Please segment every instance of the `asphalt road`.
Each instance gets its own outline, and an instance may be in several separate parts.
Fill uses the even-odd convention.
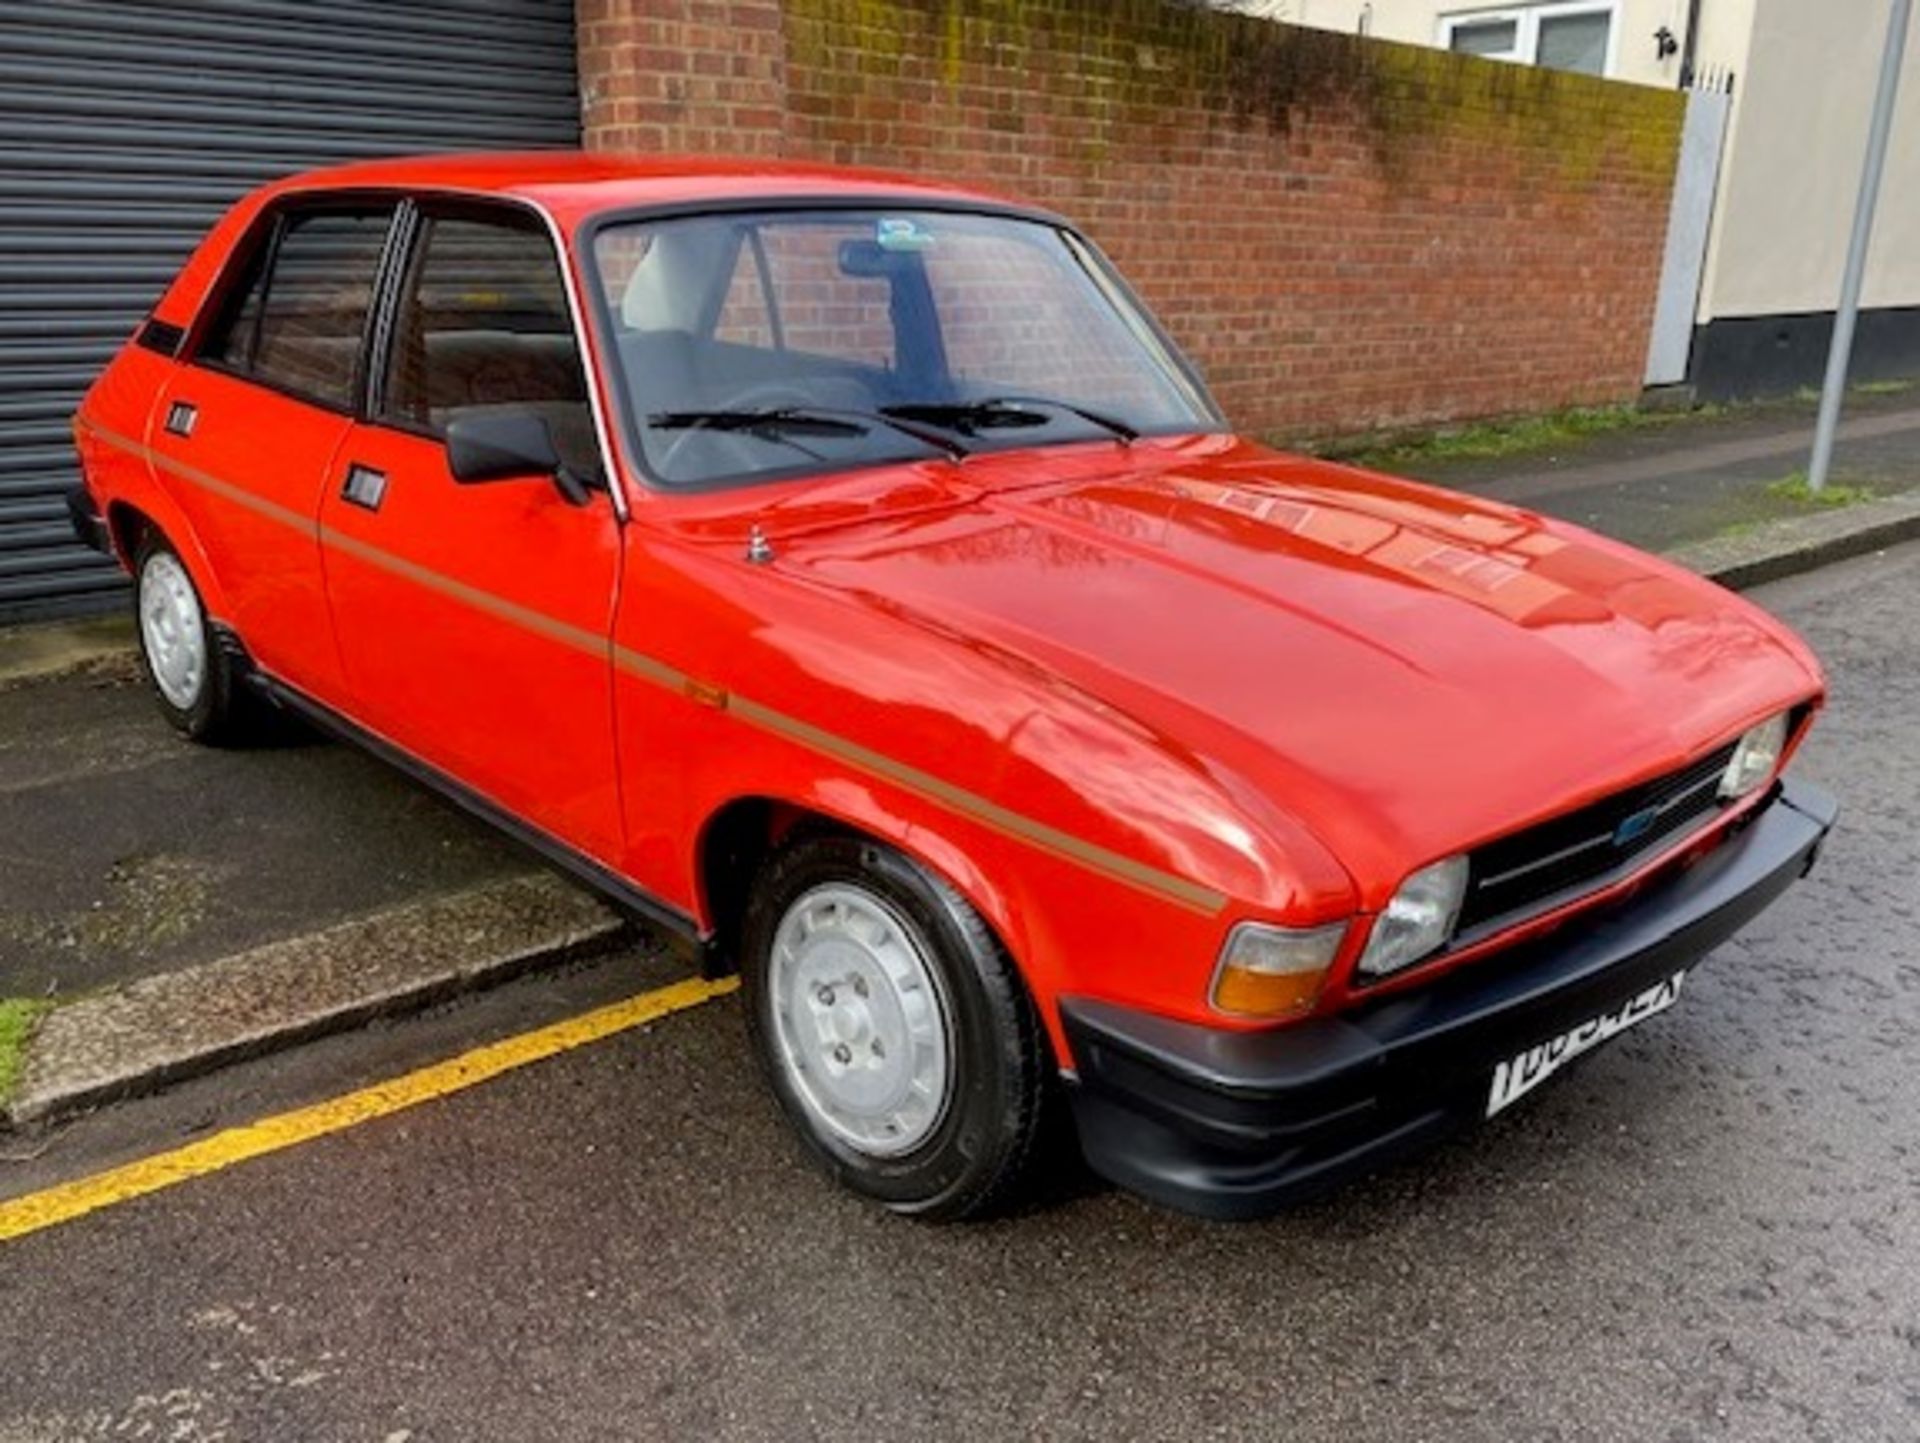
[[[1192,1222],[1090,1184],[1063,1161],[1041,1206],[995,1225],[941,1230],[875,1215],[805,1172],[746,1068],[735,1002],[719,1001],[434,1103],[0,1245],[0,1438],[305,1439],[844,1438],[1893,1439],[1920,1437],[1920,719],[1920,546],[1773,586],[1760,598],[1805,629],[1831,666],[1836,701],[1800,767],[1842,794],[1848,810],[1819,872],[1692,977],[1681,1006],[1594,1054],[1476,1136],[1303,1212],[1239,1228]],[[460,1009],[254,1065],[86,1124],[0,1175],[0,1192],[18,1192],[209,1125],[335,1089],[667,976],[657,957],[531,982]]]

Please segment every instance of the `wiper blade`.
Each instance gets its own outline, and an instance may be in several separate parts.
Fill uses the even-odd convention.
[[[905,435],[956,460],[971,452],[953,438],[884,413],[827,407],[797,406],[776,408],[695,410],[659,413],[647,417],[647,425],[659,429],[705,428],[764,435],[771,439],[786,439],[795,433],[822,436],[864,436],[876,424]]]
[[[734,432],[765,433],[775,436],[794,433],[821,435],[865,435],[868,428],[850,421],[789,408],[772,409],[734,409],[692,410],[655,413],[647,416],[647,426],[656,429],[706,429]]]
[[[1091,424],[1108,431],[1121,441],[1129,444],[1140,437],[1140,431],[1128,423],[1103,412],[1057,398],[1021,395],[996,397],[980,404],[1011,407],[1032,406],[1046,406],[1064,410]]]
[[[911,423],[911,419],[893,415],[893,408],[870,411],[851,409],[805,407],[807,413],[836,418],[854,418],[882,425],[947,454],[951,459],[958,460],[971,454],[971,450],[947,434]]]
[[[1016,395],[995,397],[960,403],[909,403],[882,408],[886,414],[953,428],[966,435],[985,430],[1047,424],[1047,418],[1036,414],[1032,408],[1043,407],[1062,410],[1109,432],[1127,444],[1139,438],[1139,431],[1124,421],[1074,403],[1050,397]]]

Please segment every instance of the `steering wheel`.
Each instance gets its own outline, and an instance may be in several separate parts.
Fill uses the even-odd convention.
[[[693,424],[683,429],[662,450],[657,464],[663,475],[672,480],[679,461],[689,444],[700,441],[721,447],[722,456],[730,454],[741,462],[739,470],[751,469],[753,457],[758,454],[755,444],[740,434]],[[805,408],[820,404],[789,383],[769,382],[747,387],[713,406],[699,409],[728,410],[775,410],[787,408]]]

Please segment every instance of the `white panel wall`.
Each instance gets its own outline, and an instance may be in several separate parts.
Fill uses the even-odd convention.
[[[1420,0],[1252,0],[1239,0],[1224,6],[1299,25],[1353,33],[1366,17],[1371,35],[1381,39],[1429,45],[1438,43],[1443,17],[1526,7],[1528,0]],[[1659,57],[1654,35],[1663,26],[1683,38],[1688,10],[1687,0],[1615,0],[1618,33],[1614,79],[1671,88],[1679,84],[1680,56]],[[1740,60],[1756,0],[1702,0],[1701,33],[1696,64],[1702,69],[1735,65]],[[1827,0],[1788,0],[1816,11]]]
[[[1830,311],[1837,301],[1889,10],[1886,0],[1760,0],[1748,59],[1739,76],[1733,125],[1699,319]],[[1911,33],[1862,304],[1870,308],[1920,305],[1920,30]]]

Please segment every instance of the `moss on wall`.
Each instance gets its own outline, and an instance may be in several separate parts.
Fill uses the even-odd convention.
[[[1044,93],[1053,104],[1050,120],[1078,126],[1086,157],[1098,160],[1120,137],[1155,136],[1168,146],[1194,125],[1264,129],[1284,142],[1317,117],[1336,116],[1357,123],[1375,162],[1389,179],[1414,176],[1426,151],[1446,142],[1499,148],[1574,185],[1598,175],[1610,160],[1661,179],[1671,175],[1684,107],[1679,94],[1535,68],[1493,64],[1434,50],[1279,24],[1169,0],[785,0],[789,74],[857,110],[859,97],[930,79],[937,88],[935,103],[958,107],[987,96],[990,124],[1016,132],[1037,119],[1017,93]]]
[[[753,9],[753,32],[777,51],[778,96],[764,105],[768,148],[785,155],[909,170],[1025,197],[1070,215],[1106,247],[1197,357],[1235,422],[1257,433],[1322,434],[1626,400],[1639,391],[1685,105],[1680,94],[1268,22],[1177,0],[728,0]],[[657,145],[741,133],[739,112],[710,81],[747,32],[712,31],[685,81],[688,104],[662,121]]]

